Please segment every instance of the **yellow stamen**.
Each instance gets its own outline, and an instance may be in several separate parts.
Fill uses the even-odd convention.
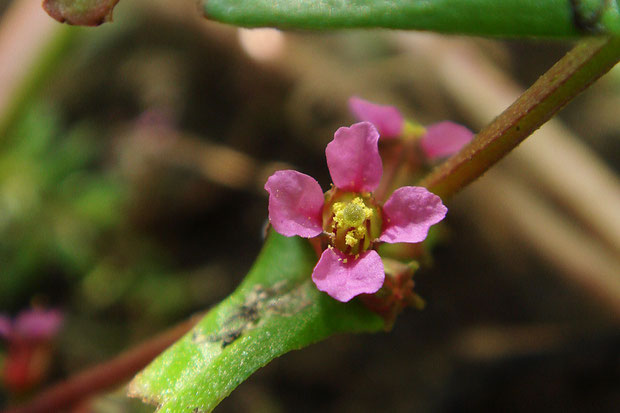
[[[349,230],[345,237],[345,244],[352,247],[356,247],[359,243],[367,234],[366,221],[373,216],[373,210],[365,205],[363,201],[360,197],[356,197],[349,202],[337,202],[333,204],[332,210],[334,214],[334,222],[340,229]]]
[[[403,132],[403,136],[404,140],[416,140],[420,138],[426,134],[426,129],[420,124],[416,122],[406,121]]]

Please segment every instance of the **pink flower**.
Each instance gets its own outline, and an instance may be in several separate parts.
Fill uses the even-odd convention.
[[[448,121],[444,121],[427,126],[425,133],[420,138],[420,146],[427,159],[433,160],[450,156],[458,152],[464,146],[472,140],[474,134],[464,126]],[[359,120],[373,123],[377,128],[383,139],[400,137],[403,133],[406,123],[403,117],[395,106],[379,105],[354,96],[349,99],[349,107],[351,111]]]
[[[421,187],[404,187],[397,189],[382,207],[376,203],[371,193],[378,187],[383,171],[382,163],[378,150],[379,132],[370,122],[361,122],[348,127],[339,128],[334,135],[334,140],[327,145],[326,156],[334,187],[324,194],[320,186],[314,178],[293,170],[276,171],[267,181],[265,188],[269,194],[269,218],[274,230],[286,236],[299,236],[310,238],[327,233],[331,244],[322,254],[313,271],[312,278],[318,289],[345,303],[361,293],[376,293],[383,284],[385,276],[382,260],[373,247],[377,241],[392,243],[403,242],[412,243],[421,242],[426,238],[429,228],[443,219],[447,211],[440,198]]]
[[[0,338],[7,340],[8,350],[0,374],[0,379],[11,392],[18,393],[26,392],[41,382],[48,372],[53,357],[52,346],[53,338],[58,331],[62,322],[62,314],[56,310],[48,310],[34,309],[21,312],[13,321],[7,317],[0,315]]]
[[[57,332],[62,322],[62,314],[57,310],[49,310],[34,309],[21,312],[12,322],[7,316],[0,315],[0,336],[9,341],[21,340],[24,341],[45,341],[51,339]]]

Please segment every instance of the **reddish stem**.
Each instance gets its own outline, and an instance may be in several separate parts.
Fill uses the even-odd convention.
[[[530,135],[590,84],[610,70],[620,59],[620,37],[600,37],[583,40],[541,77],[508,108],[492,122],[478,133],[474,140],[457,154],[439,166],[426,177],[420,184],[443,198],[451,196],[480,176]]]

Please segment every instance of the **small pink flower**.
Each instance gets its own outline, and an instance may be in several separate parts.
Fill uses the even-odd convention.
[[[464,126],[448,121],[444,121],[427,126],[425,133],[420,138],[420,146],[427,159],[432,160],[452,156],[473,139],[473,133]],[[390,138],[397,138],[402,135],[405,128],[405,121],[399,110],[395,106],[378,105],[357,97],[351,97],[348,102],[351,111],[358,120],[372,122],[377,128],[383,139]]]
[[[7,340],[8,350],[0,374],[0,380],[11,392],[22,393],[31,389],[44,379],[50,367],[53,353],[52,348],[53,339],[59,329],[62,322],[62,314],[56,310],[48,310],[34,309],[21,312],[14,320],[0,314],[0,338]]]
[[[345,303],[361,293],[374,293],[382,287],[385,276],[383,264],[377,252],[372,249],[374,243],[379,241],[391,243],[403,242],[414,243],[424,241],[430,227],[443,219],[447,211],[440,198],[424,188],[407,186],[397,189],[382,207],[376,203],[371,193],[378,187],[383,171],[382,163],[378,150],[379,132],[370,122],[361,122],[348,127],[339,128],[326,149],[327,164],[335,187],[324,194],[316,180],[309,176],[293,170],[276,171],[267,181],[265,188],[269,194],[269,218],[274,230],[286,236],[299,236],[310,238],[324,233],[329,236],[330,245],[322,254],[313,271],[312,278],[318,289]]]
[[[21,340],[32,341],[45,341],[51,339],[57,332],[60,327],[63,317],[59,310],[51,310],[33,309],[21,312],[12,322],[7,316],[0,316],[0,336],[9,341]]]

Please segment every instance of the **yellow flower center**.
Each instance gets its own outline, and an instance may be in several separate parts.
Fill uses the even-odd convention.
[[[403,133],[402,135],[404,140],[413,141],[418,139],[425,135],[427,131],[425,127],[420,124],[416,122],[406,121],[404,127]]]
[[[334,246],[343,252],[352,255],[356,255],[368,249],[372,241],[379,235],[374,231],[369,235],[369,228],[380,226],[380,218],[376,216],[376,209],[368,205],[363,198],[352,193],[353,197],[343,196],[341,201],[334,202],[331,207],[331,217],[329,226],[329,230],[333,235],[333,240]]]
[[[360,197],[355,197],[352,201],[346,202],[337,202],[331,207],[334,214],[334,220],[343,226],[352,227],[357,227],[363,224],[365,220],[373,216],[373,212],[372,209],[366,206]]]

